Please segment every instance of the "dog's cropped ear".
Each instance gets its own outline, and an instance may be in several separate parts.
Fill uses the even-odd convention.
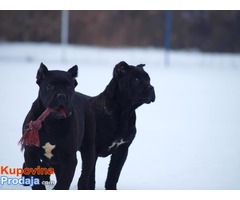
[[[39,86],[40,85],[42,81],[45,77],[48,72],[48,68],[42,63],[41,63],[37,73],[36,80],[37,78],[36,82]]]
[[[126,73],[129,69],[130,68],[128,64],[126,62],[122,61],[116,65],[114,69],[114,74],[112,74],[116,77],[122,76],[121,75]]]
[[[75,65],[73,67],[68,70],[68,74],[69,72],[73,78],[76,78],[78,75],[78,67],[79,66]]]
[[[78,75],[78,67],[79,66],[75,65],[67,71],[69,72],[67,73],[70,73],[75,82],[75,88],[77,85],[78,84],[76,79],[75,79]]]
[[[146,64],[140,64],[135,67],[138,67],[143,68],[145,65]]]

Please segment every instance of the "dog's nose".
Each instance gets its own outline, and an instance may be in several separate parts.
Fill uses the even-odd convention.
[[[59,101],[60,102],[65,102],[66,100],[66,95],[62,93],[58,93],[60,94],[57,94],[57,98]]]
[[[149,85],[148,88],[149,91],[152,92],[154,91],[154,87],[151,85]]]

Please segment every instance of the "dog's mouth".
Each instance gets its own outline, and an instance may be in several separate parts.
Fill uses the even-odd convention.
[[[155,93],[154,92],[150,92],[152,93],[148,96],[143,98],[138,98],[140,99],[135,100],[135,102],[140,103],[144,103],[149,104],[153,102],[154,102],[156,97],[155,98]]]
[[[144,98],[136,100],[137,103],[143,103],[150,104],[150,103],[155,101],[155,98],[151,97],[147,97],[149,98]]]
[[[63,118],[67,118],[67,113],[65,107],[62,105],[58,106],[57,108],[53,109],[52,114],[53,114],[55,118],[62,119]]]
[[[148,96],[146,100],[147,105],[148,104],[155,101],[155,97],[156,98],[154,89],[151,85],[149,88],[149,92]]]
[[[155,101],[155,98],[147,98],[145,102],[147,104],[149,104]]]

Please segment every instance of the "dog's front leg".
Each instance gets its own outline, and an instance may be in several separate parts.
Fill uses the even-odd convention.
[[[58,176],[56,185],[55,186],[53,189],[58,190],[68,190],[70,187],[75,171],[77,163],[76,153],[71,153],[73,154],[69,154],[62,156],[61,162],[60,173]]]
[[[81,190],[85,190],[94,189],[95,187],[95,178],[91,176],[95,176],[95,163],[96,165],[95,151],[94,144],[87,144],[87,146],[85,142],[83,149],[82,147],[81,151],[82,165],[82,170],[81,175],[78,182],[78,189]],[[94,178],[94,180],[91,180],[89,179]],[[93,171],[94,169],[94,173]]]
[[[126,160],[128,153],[128,147],[121,147],[118,151],[112,154],[109,166],[107,178],[105,185],[106,190],[116,190],[117,188],[117,183],[123,166]]]
[[[96,155],[95,138],[95,128],[96,130],[95,118],[93,114],[92,113],[88,113],[88,114],[85,121],[85,133],[82,144],[80,149],[81,153],[82,163],[82,172],[78,182],[78,188],[79,190],[86,189],[84,190],[94,189],[95,187],[95,167],[97,159]]]
[[[90,190],[94,190],[95,188],[96,182],[95,177],[96,169],[97,157],[98,159],[97,155],[96,157],[93,169],[92,170],[89,181],[89,188]]]
[[[41,163],[39,155],[39,148],[37,147],[31,147],[27,146],[25,147],[24,156],[25,162],[23,166],[24,168],[28,168],[33,170],[37,168],[39,166],[41,166]],[[27,175],[22,175],[26,177],[24,178],[28,178],[32,177],[37,180],[39,184],[35,184],[31,185],[33,190],[45,190],[46,188],[43,184],[42,186],[42,181],[45,180],[44,177],[45,179],[44,175],[38,175],[37,173],[33,174],[33,173],[26,176]]]

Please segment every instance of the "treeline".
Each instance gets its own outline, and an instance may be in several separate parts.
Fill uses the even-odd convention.
[[[69,20],[69,43],[89,45],[114,46],[114,47],[125,46],[147,46],[164,47],[165,27],[165,11],[87,11],[70,11]],[[172,11],[171,42],[171,48],[176,49],[198,49],[204,51],[229,52],[240,52],[240,11]],[[61,11],[0,11],[0,41],[21,41],[52,42],[56,43],[60,42],[61,18]]]

